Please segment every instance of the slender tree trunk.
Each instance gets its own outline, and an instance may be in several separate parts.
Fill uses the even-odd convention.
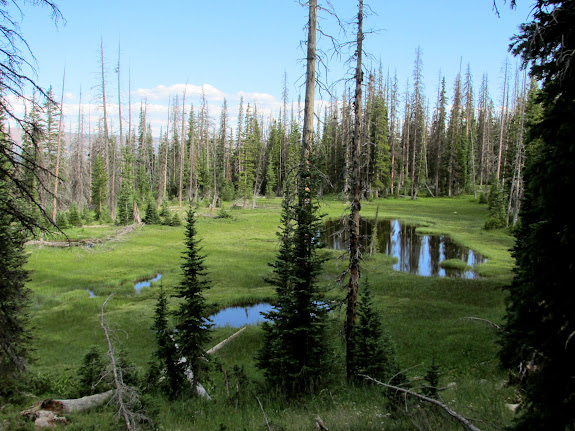
[[[186,87],[184,90],[182,105],[182,109],[181,118],[182,118],[181,125],[181,136],[180,155],[179,162],[180,160],[179,169],[179,195],[178,193],[179,206],[181,209],[182,205],[183,181],[184,158],[185,154],[185,144],[184,146],[185,141],[184,137],[185,129],[185,107]]]
[[[308,32],[307,55],[306,81],[305,94],[303,135],[300,158],[300,163],[308,165],[309,161],[310,149],[313,142],[313,130],[314,110],[316,69],[316,54],[317,20],[317,0],[309,0],[309,17]]]
[[[508,64],[507,60],[505,64],[504,75],[504,80],[502,101],[501,112],[500,136],[499,145],[498,158],[496,179],[499,183],[501,174],[502,154],[503,150],[504,136],[505,120],[507,109],[507,86]]]
[[[101,68],[101,82],[102,102],[103,114],[104,136],[104,143],[105,165],[106,171],[109,175],[109,161],[108,134],[107,111],[106,91],[105,74],[105,65],[104,60],[103,41],[101,38],[100,64]]]
[[[55,225],[56,221],[57,203],[59,180],[59,166],[60,162],[61,140],[62,135],[63,115],[63,100],[64,96],[65,76],[65,70],[64,72],[62,84],[62,92],[60,105],[59,126],[58,130],[57,151],[56,156],[55,175],[53,199],[52,212],[52,221]]]
[[[354,125],[353,137],[351,147],[353,200],[351,204],[349,245],[350,249],[349,274],[346,315],[346,368],[348,381],[353,377],[354,369],[355,334],[356,314],[359,285],[361,252],[360,247],[360,221],[361,199],[361,161],[362,89],[363,73],[362,69],[363,37],[363,0],[359,0],[359,9],[357,17],[358,28],[356,46],[356,58],[357,62],[355,76]]]
[[[117,85],[118,83],[118,105],[119,125],[120,141],[119,145],[121,150],[124,144],[123,137],[123,131],[122,114],[121,91],[121,69],[120,71],[121,65],[120,58],[121,54],[120,47],[119,43],[118,50],[118,64],[117,68],[118,80]]]
[[[82,93],[80,88],[79,104],[78,111],[78,132],[77,137],[78,141],[77,150],[77,173],[76,171],[78,188],[76,201],[80,203],[82,202],[84,193],[83,188],[83,180],[84,182],[83,173],[84,168],[83,131],[83,120],[81,108],[82,104]]]

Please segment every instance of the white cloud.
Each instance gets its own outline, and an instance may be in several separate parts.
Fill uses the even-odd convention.
[[[168,86],[162,85],[150,89],[142,88],[135,90],[132,94],[141,98],[153,101],[156,100],[168,100],[170,97],[181,96],[185,93],[187,98],[189,97],[193,99],[201,97],[202,92],[208,102],[213,101],[223,101],[225,94],[213,86],[209,84],[196,85],[190,84],[176,84]]]

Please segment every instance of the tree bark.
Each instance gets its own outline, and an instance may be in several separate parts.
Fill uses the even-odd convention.
[[[350,249],[349,272],[350,276],[348,286],[345,330],[346,328],[346,364],[347,378],[352,379],[353,370],[355,343],[354,334],[360,273],[359,263],[361,258],[360,241],[361,182],[361,138],[362,116],[362,89],[363,73],[362,69],[363,23],[363,0],[359,0],[359,11],[357,17],[358,28],[356,46],[356,58],[354,115],[354,129],[351,147],[353,200],[351,205],[349,245]]]

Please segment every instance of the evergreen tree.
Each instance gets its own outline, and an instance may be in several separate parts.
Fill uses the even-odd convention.
[[[391,169],[390,148],[388,136],[388,113],[383,96],[380,92],[375,97],[371,107],[371,112],[369,112],[369,140],[372,147],[370,165],[372,169],[370,180],[371,186],[371,190],[377,197],[386,195],[390,188],[391,174]]]
[[[78,371],[79,383],[78,387],[80,396],[92,395],[98,393],[104,392],[108,387],[103,378],[106,368],[100,351],[96,346],[92,346],[83,358],[82,363]]]
[[[30,354],[29,343],[30,337],[28,329],[29,319],[27,309],[30,293],[25,284],[30,273],[24,269],[27,259],[24,249],[25,236],[22,227],[14,219],[11,213],[14,209],[6,207],[11,201],[8,178],[4,176],[4,168],[8,166],[0,154],[0,398],[10,395],[22,374],[26,371]],[[4,140],[0,145],[5,145]]]
[[[378,313],[374,306],[373,299],[373,295],[366,280],[360,292],[357,313],[358,318],[357,323],[354,329],[355,333],[354,338],[355,342],[354,349],[353,362],[351,365],[352,374],[355,380],[360,381],[365,380],[357,375],[361,374],[367,375],[381,381],[398,383],[399,367],[396,359],[395,350],[389,334],[385,332]]]
[[[506,226],[505,205],[504,207],[503,194],[498,181],[494,182],[489,189],[488,202],[488,216],[483,228],[487,230],[502,228]]]
[[[133,183],[134,182],[133,173],[133,157],[128,148],[129,147],[124,147],[123,152],[123,162],[122,175],[120,187],[120,192],[117,203],[116,212],[116,224],[121,225],[125,225],[130,224],[133,220],[133,207],[135,200],[135,195]]]
[[[156,202],[152,199],[151,198],[148,202],[145,213],[145,217],[143,221],[147,224],[159,224],[161,223],[161,219],[157,209]]]
[[[534,157],[526,163],[524,174],[525,186],[520,218],[520,227],[516,230],[517,241],[513,251],[516,262],[515,279],[508,288],[510,294],[502,340],[501,358],[504,365],[513,370],[524,369],[521,387],[524,398],[515,426],[516,430],[566,430],[575,427],[575,332],[573,282],[575,278],[575,219],[571,211],[567,210],[565,200],[574,187],[575,153],[575,72],[570,53],[575,51],[575,28],[572,23],[575,12],[575,1],[537,1],[534,7],[533,21],[522,25],[520,34],[515,37],[514,52],[521,55],[526,63],[531,63],[532,74],[543,82],[540,99],[543,114],[540,122],[532,127],[530,133],[537,143],[537,151]]]
[[[173,219],[172,218],[168,204],[166,200],[165,199],[162,203],[161,208],[159,215],[160,216],[162,220],[162,224],[166,225],[170,225],[171,224]]]
[[[68,219],[69,222],[71,226],[77,227],[82,226],[82,221],[80,213],[78,210],[78,205],[74,202],[69,212]]]
[[[178,345],[179,356],[186,358],[186,366],[193,374],[192,388],[196,386],[206,366],[204,345],[210,340],[210,329],[212,325],[209,319],[209,315],[203,293],[212,286],[208,279],[204,261],[205,257],[201,255],[200,241],[197,237],[195,214],[191,205],[187,212],[187,223],[185,229],[185,238],[186,249],[182,257],[184,261],[181,266],[183,274],[183,279],[177,287],[175,296],[182,300],[178,309],[175,313],[176,319],[176,341]]]
[[[98,154],[93,161],[91,193],[92,201],[92,205],[94,209],[96,218],[98,220],[102,218],[105,207],[105,205],[107,194],[107,178],[104,159]]]
[[[170,225],[173,226],[181,226],[181,219],[178,213],[176,212],[174,212]]]
[[[285,183],[281,220],[281,228],[278,234],[280,243],[275,262],[269,265],[273,268],[273,273],[267,280],[276,289],[276,299],[273,310],[265,314],[269,321],[264,324],[264,344],[258,355],[258,367],[263,370],[267,381],[270,386],[279,388],[289,394],[297,394],[314,392],[320,389],[329,378],[329,348],[326,337],[327,308],[321,304],[321,293],[317,285],[317,279],[325,258],[317,253],[318,243],[315,239],[316,232],[320,229],[321,218],[318,214],[318,205],[312,201],[316,188],[317,179],[311,177],[311,172],[305,171],[299,175],[297,195],[289,183]]]
[[[154,355],[158,363],[158,375],[154,376],[154,380],[159,384],[163,392],[167,394],[169,398],[174,398],[181,393],[184,383],[182,366],[179,363],[179,356],[174,337],[174,332],[170,326],[169,321],[169,312],[167,306],[167,299],[162,285],[161,287],[155,309],[154,323],[152,329],[155,335],[157,348]]]

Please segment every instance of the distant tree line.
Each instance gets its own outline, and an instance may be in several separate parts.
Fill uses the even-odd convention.
[[[185,105],[186,94],[176,95],[170,102],[168,126],[154,139],[146,101],[141,100],[138,123],[119,121],[115,129],[110,126],[107,76],[102,68],[100,88],[101,117],[87,119],[80,106],[74,132],[68,132],[59,146],[61,113],[50,89],[47,97],[37,93],[26,115],[22,137],[22,152],[33,165],[37,175],[30,174],[30,169],[21,169],[22,181],[41,182],[35,186],[42,208],[49,208],[56,189],[58,213],[70,210],[74,204],[81,213],[84,209],[94,210],[96,218],[123,224],[131,222],[134,205],[141,209],[152,199],[159,208],[164,200],[202,202],[216,206],[222,201],[241,200],[244,205],[255,205],[256,196],[283,196],[287,182],[297,163],[302,131],[301,103],[289,99],[285,76],[282,108],[277,116],[264,118],[256,104],[241,101],[237,118],[230,118],[227,101],[222,103],[217,121],[209,112],[213,110],[202,93],[199,105]],[[423,86],[423,55],[419,47],[415,53],[413,75],[402,90],[397,75],[384,74],[381,69],[369,71],[363,81],[364,95],[361,104],[361,191],[364,198],[405,195],[414,199],[423,194],[434,196],[453,196],[470,193],[486,199],[490,195],[497,204],[490,217],[487,227],[500,227],[517,222],[523,186],[522,180],[528,124],[538,115],[534,95],[539,91],[536,83],[505,61],[503,92],[495,101],[489,93],[489,78],[484,75],[476,92],[470,66],[456,75],[453,84],[440,75],[436,100],[428,101]],[[316,163],[323,176],[318,192],[349,196],[352,166],[351,145],[355,119],[353,94],[347,88],[340,97],[333,95],[318,117],[312,145]]]

